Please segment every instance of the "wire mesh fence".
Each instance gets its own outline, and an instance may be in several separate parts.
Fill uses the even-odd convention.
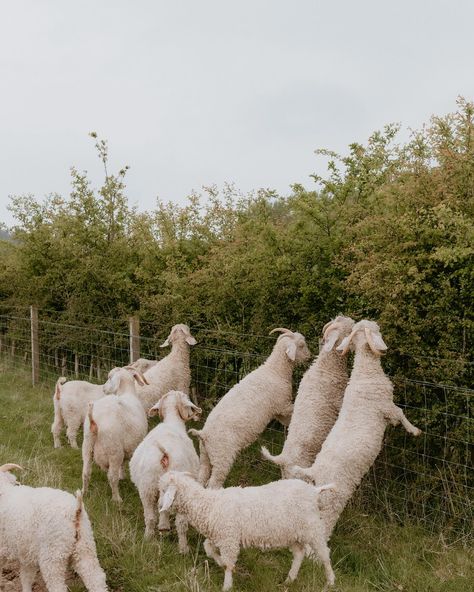
[[[381,511],[398,520],[415,519],[434,532],[445,528],[464,534],[472,534],[474,511],[473,428],[474,391],[468,388],[398,377],[394,379],[396,401],[412,422],[423,430],[423,435],[415,439],[399,427],[387,428],[384,448],[352,500],[352,505],[365,512]],[[52,386],[59,375],[100,383],[105,382],[107,373],[112,367],[125,365],[130,362],[130,335],[128,319],[89,319],[72,324],[56,313],[40,311],[38,324],[40,381],[45,385]],[[207,414],[219,398],[245,375],[262,363],[272,348],[274,337],[247,334],[197,326],[193,327],[193,333],[199,342],[191,351],[192,388],[194,396]],[[31,318],[27,307],[0,311],[0,366],[7,371],[31,367],[32,359]],[[273,452],[279,452],[284,440],[284,428],[274,421],[267,429],[256,444],[243,452],[243,466],[248,468],[248,472],[240,470],[237,480],[241,483],[254,482],[256,473],[262,482],[279,477],[276,466],[262,461],[258,448],[263,443]],[[167,337],[170,325],[140,320],[140,356],[157,360],[168,352],[159,347]],[[305,369],[295,371],[295,388]],[[317,351],[317,341],[309,341],[313,352]]]

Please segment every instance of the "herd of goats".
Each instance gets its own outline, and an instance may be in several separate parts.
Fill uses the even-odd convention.
[[[186,324],[175,325],[162,347],[171,346],[171,352],[159,361],[140,359],[126,367],[112,369],[104,386],[59,377],[54,391],[54,421],[52,428],[55,448],[61,446],[61,432],[65,428],[70,446],[77,448],[77,431],[83,425],[83,488],[74,495],[54,488],[19,486],[13,473],[22,468],[11,463],[0,466],[0,556],[19,563],[22,592],[31,592],[39,568],[48,592],[66,592],[66,573],[70,563],[90,592],[107,592],[106,576],[98,561],[92,528],[82,500],[88,489],[93,461],[107,473],[113,500],[120,503],[119,481],[125,477],[125,461],[129,461],[130,477],[138,490],[143,506],[146,538],[170,529],[170,517],[174,515],[180,553],[188,553],[187,530],[189,524],[205,537],[204,550],[225,572],[223,590],[231,589],[233,572],[241,547],[290,548],[294,556],[287,582],[295,580],[305,555],[320,561],[324,566],[327,588],[335,583],[328,543],[339,516],[381,450],[386,426],[400,424],[414,437],[421,433],[393,402],[393,386],[381,367],[381,354],[387,350],[376,322],[339,316],[324,327],[320,353],[303,376],[293,404],[292,376],[294,367],[309,360],[310,354],[303,335],[283,328],[273,329],[280,334],[267,360],[228,391],[210,412],[201,430],[186,428],[186,422],[201,417],[201,409],[190,399],[190,347],[197,343]],[[263,458],[279,465],[283,479],[260,486],[222,487],[239,452],[254,442],[274,418],[289,427],[282,452],[275,456],[262,447]],[[162,421],[148,433],[147,416],[159,415]],[[354,351],[353,367],[349,377],[347,352]],[[199,457],[188,433],[198,438]]]

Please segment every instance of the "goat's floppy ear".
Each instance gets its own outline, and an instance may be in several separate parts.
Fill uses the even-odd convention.
[[[193,346],[197,344],[197,342],[195,338],[191,335],[190,335],[186,337],[186,342],[189,344],[187,345]]]
[[[337,351],[341,352],[342,355],[345,355],[348,351],[352,340],[357,330],[358,329],[355,330],[353,329],[350,335],[344,338],[340,344],[336,349]]]
[[[325,340],[322,350],[325,352],[330,352],[333,348],[336,342],[339,337],[339,330],[335,328],[334,330],[330,331],[326,339]]]
[[[149,383],[142,373],[137,370],[133,369],[132,374],[137,383],[141,386],[149,385]]]
[[[193,418],[198,419],[202,412],[202,409],[198,407],[193,403],[188,400],[184,402],[180,401],[177,407],[180,415],[183,421],[187,421]]]
[[[111,377],[109,372],[109,378],[106,384],[104,387],[108,384],[109,388],[111,392],[115,393],[120,389],[121,373],[119,372],[115,372],[111,371],[112,374]]]
[[[285,351],[285,352],[287,356],[291,361],[295,361],[296,357],[296,345],[294,341],[290,341]]]
[[[175,485],[171,484],[164,493],[163,498],[159,512],[164,512],[170,509],[174,501],[177,489]]]
[[[365,334],[370,348],[375,355],[380,355],[388,349],[380,334],[376,332],[371,331],[369,328],[365,328]]]
[[[161,418],[161,407],[162,399],[160,399],[157,403],[150,408],[147,413],[149,417],[153,417],[159,414]]]
[[[173,336],[175,329],[174,327],[173,327],[170,332],[170,333],[164,342],[160,345],[161,348],[170,346],[173,340]]]

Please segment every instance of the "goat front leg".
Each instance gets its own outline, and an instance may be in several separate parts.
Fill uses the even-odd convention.
[[[388,418],[392,425],[398,425],[400,422],[407,432],[415,436],[419,436],[422,432],[422,431],[411,423],[407,418],[404,413],[402,409],[394,405],[390,412]]]
[[[178,536],[178,540],[179,552],[183,554],[189,553],[189,548],[187,540],[188,523],[184,515],[178,513],[175,518],[175,523]]]

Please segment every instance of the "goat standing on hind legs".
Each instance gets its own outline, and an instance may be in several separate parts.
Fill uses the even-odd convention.
[[[335,490],[321,493],[321,517],[325,525],[327,538],[331,536],[334,526],[347,503],[382,449],[385,430],[388,424],[396,425],[400,423],[412,435],[417,436],[422,432],[410,423],[401,409],[393,403],[393,385],[382,369],[380,358],[387,348],[383,340],[377,323],[367,320],[363,320],[355,324],[350,335],[344,339],[337,349],[345,355],[351,347],[355,351],[354,364],[339,416],[311,467],[305,469],[294,465],[290,470],[291,474],[319,485],[329,482],[335,483]]]

